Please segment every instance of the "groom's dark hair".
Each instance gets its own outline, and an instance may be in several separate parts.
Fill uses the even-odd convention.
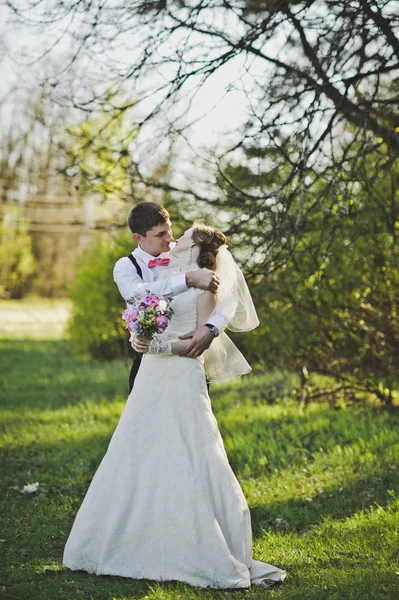
[[[132,233],[137,233],[145,237],[147,232],[156,226],[164,224],[170,217],[168,211],[157,203],[149,201],[142,201],[135,206],[130,213],[128,219],[128,225]]]

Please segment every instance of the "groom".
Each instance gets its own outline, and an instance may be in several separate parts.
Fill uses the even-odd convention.
[[[115,265],[113,275],[115,281],[122,296],[126,301],[133,297],[142,297],[148,294],[152,294],[170,298],[193,287],[217,293],[219,284],[219,279],[213,271],[204,268],[173,276],[167,279],[157,281],[158,274],[168,266],[170,245],[173,241],[172,226],[169,214],[166,209],[154,202],[144,201],[136,205],[131,212],[128,219],[128,225],[138,246],[129,256],[119,259]],[[192,339],[182,355],[189,357],[198,357],[210,346],[212,341],[226,325],[224,316],[216,309],[206,324],[184,335],[180,339]],[[141,355],[136,353],[129,379],[129,394],[132,389],[141,361]]]

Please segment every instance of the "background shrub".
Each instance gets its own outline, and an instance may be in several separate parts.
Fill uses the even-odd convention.
[[[17,207],[9,207],[5,213],[3,219],[0,223],[0,297],[7,298],[22,298],[26,290],[29,281],[35,269],[35,259],[32,250],[32,241],[28,229],[28,222],[23,218],[21,210]]]
[[[110,359],[118,357],[127,356],[130,351],[129,334],[124,328],[124,323],[121,317],[125,304],[113,279],[113,270],[115,263],[118,259],[131,253],[133,246],[131,235],[127,233],[118,238],[114,236],[101,239],[83,253],[77,265],[75,281],[70,286],[70,297],[73,302],[72,316],[68,328],[68,334],[73,343],[77,354],[90,356],[99,359]]]

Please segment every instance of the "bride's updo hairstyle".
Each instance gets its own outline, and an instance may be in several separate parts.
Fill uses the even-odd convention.
[[[216,256],[220,247],[228,242],[227,241],[226,236],[219,230],[213,227],[199,223],[194,223],[192,237],[193,241],[199,248],[199,255],[197,261],[198,266],[201,268],[207,268],[212,270],[216,270]]]

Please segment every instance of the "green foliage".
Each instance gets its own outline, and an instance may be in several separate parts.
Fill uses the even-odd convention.
[[[98,194],[104,201],[126,199],[131,193],[131,177],[129,173],[129,168],[131,164],[131,154],[129,149],[137,134],[137,126],[128,121],[127,116],[134,103],[130,101],[120,101],[111,94],[103,101],[97,114],[91,116],[84,122],[69,128],[62,142],[69,166],[67,173],[71,173],[71,169],[79,176],[83,194],[88,192]]]
[[[252,289],[261,320],[261,326],[249,336],[240,336],[239,342],[247,358],[261,368],[283,368],[300,372],[303,367],[333,377],[354,392],[372,393],[388,406],[392,406],[394,390],[398,388],[399,316],[399,172],[388,163],[386,155],[376,154],[361,165],[356,174],[356,181],[347,181],[347,187],[352,193],[349,214],[339,213],[340,197],[332,197],[328,208],[314,202],[313,196],[304,196],[303,211],[307,213],[306,227],[290,259],[281,265],[270,262],[268,276],[255,276],[252,280]],[[258,236],[267,242],[268,228],[279,228],[278,211],[270,213],[265,205],[252,209],[246,225],[248,238],[255,243]],[[248,188],[251,183],[250,171],[232,167],[229,172],[237,184]],[[252,177],[252,183],[268,189],[270,173],[266,171],[263,179]],[[290,223],[286,221],[286,230],[281,230],[280,246],[288,245]],[[261,221],[262,210],[265,214],[263,227]]]
[[[70,286],[70,297],[73,303],[72,316],[68,329],[69,335],[78,354],[87,354],[95,358],[103,358],[108,359],[127,355],[129,346],[128,340],[129,336],[124,328],[125,324],[121,317],[125,304],[113,279],[113,269],[116,262],[121,257],[130,253],[133,245],[130,235],[126,234],[117,239],[108,236],[98,241],[83,254],[76,268],[75,282]]]
[[[35,261],[32,249],[32,241],[29,233],[27,221],[23,218],[21,209],[18,207],[7,207],[0,225],[0,297],[9,298],[22,298],[27,289],[28,283],[35,269]]]
[[[128,364],[124,361],[103,362],[74,360],[65,341],[0,341],[0,366],[4,375],[0,392],[2,435],[1,487],[2,535],[2,598],[41,600],[140,600],[230,600],[243,597],[259,600],[269,597],[278,600],[392,600],[397,597],[398,583],[397,567],[399,490],[397,470],[399,415],[360,407],[339,411],[311,403],[306,414],[299,414],[295,404],[289,400],[273,406],[259,400],[258,390],[274,385],[277,376],[247,377],[223,386],[211,386],[212,405],[224,440],[227,453],[250,507],[253,532],[253,557],[287,569],[288,575],[283,585],[266,591],[256,588],[244,592],[195,588],[182,583],[158,582],[69,571],[62,566],[62,553],[74,519],[92,478],[105,452],[124,407],[127,391]],[[23,485],[38,481],[40,486],[35,494],[22,494]]]

